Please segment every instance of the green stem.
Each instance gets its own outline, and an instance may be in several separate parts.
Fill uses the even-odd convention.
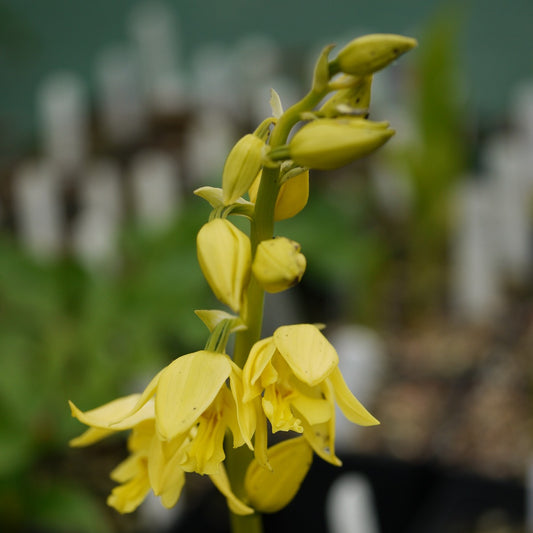
[[[279,188],[279,168],[264,167],[255,207],[255,215],[251,224],[250,236],[253,256],[259,243],[273,237],[274,227],[274,210]],[[235,347],[233,358],[235,363],[242,368],[245,363],[251,348],[261,337],[264,301],[264,291],[252,276],[247,293],[247,306],[242,316],[247,328],[236,335]],[[312,110],[328,92],[311,91],[299,102],[287,110],[278,121],[271,134],[270,143],[271,149],[285,144],[292,128],[300,119],[302,112]],[[225,463],[232,488],[238,497],[245,499],[244,478],[247,468],[253,457],[252,452],[244,446],[234,450],[231,442],[226,441],[226,459]],[[262,528],[261,516],[257,513],[249,516],[242,516],[230,513],[232,533],[262,533]]]

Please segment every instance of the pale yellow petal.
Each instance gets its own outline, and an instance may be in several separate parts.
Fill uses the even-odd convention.
[[[147,473],[142,471],[137,474],[138,475],[126,483],[118,486],[113,489],[107,500],[108,505],[114,508],[121,513],[129,513],[134,511],[143,501],[151,489]]]
[[[232,320],[234,323],[229,332],[234,332],[246,329],[246,326],[240,318],[225,311],[219,310],[195,310],[194,312],[202,321],[206,325],[211,333],[219,323],[224,320]]]
[[[336,401],[346,418],[352,422],[362,426],[367,426],[378,425],[380,422],[367,411],[366,409],[351,392],[347,386],[339,369],[337,367],[328,378],[333,388]]]
[[[312,386],[317,385],[329,375],[338,364],[338,356],[334,348],[321,333],[316,326],[309,324],[297,324],[299,325],[282,326],[275,331],[273,336],[276,347],[288,364],[298,379]]]
[[[217,488],[226,498],[228,506],[233,513],[240,515],[246,515],[253,514],[254,510],[235,496],[231,489],[230,483],[223,465],[221,465],[217,473],[210,475],[210,479]]]
[[[158,432],[164,440],[170,440],[180,433],[187,432],[213,401],[231,372],[231,364],[228,357],[221,354],[205,351],[201,351],[181,356],[165,368],[160,378],[155,401],[155,409]]]
[[[320,387],[321,394],[331,407],[331,416],[324,422],[311,425],[304,415],[294,406],[293,407],[295,414],[300,416],[303,428],[303,435],[307,440],[317,454],[323,459],[336,466],[340,466],[341,462],[335,454],[335,415],[333,390],[327,379]]]
[[[254,449],[251,441],[256,425],[256,415],[254,406],[249,402],[244,402],[244,388],[242,380],[242,370],[232,362],[232,367],[233,369],[230,375],[230,386],[233,397],[236,410],[237,419],[241,435],[244,441],[250,449]]]
[[[259,399],[257,399],[253,402],[255,406],[257,419],[256,430],[254,437],[254,455],[257,462],[262,466],[271,470],[271,467],[268,462],[267,447],[268,432],[267,421]]]
[[[110,476],[112,480],[120,483],[124,483],[142,474],[146,469],[146,463],[145,458],[138,454],[131,454],[126,459],[121,462],[111,471]]]
[[[81,411],[73,402],[69,401],[72,416],[76,418],[81,422],[92,427],[104,429],[111,429],[117,431],[131,428],[138,423],[148,418],[153,417],[153,406],[149,406],[135,413],[134,411],[141,397],[141,394],[133,394],[128,396],[119,398],[94,409],[84,412]]]
[[[303,437],[298,437],[287,440],[275,445],[268,449],[268,453],[271,470],[266,469],[255,460],[250,463],[245,478],[245,488],[248,499],[255,509],[261,512],[270,513],[278,511],[290,503],[298,491],[312,463],[312,449]]]
[[[244,385],[243,400],[246,402],[260,395],[263,391],[263,387],[260,381],[262,374],[274,355],[276,349],[272,337],[268,337],[257,342],[252,346],[247,360],[243,368],[243,387]]]
[[[133,429],[128,438],[128,449],[132,452],[142,452],[147,453],[152,443],[152,440],[155,435],[155,418],[150,418],[143,421],[133,427]]]
[[[332,418],[330,421],[312,426],[302,417],[303,435],[317,454],[326,461],[336,466],[340,466],[343,464],[335,454],[334,447],[334,425],[332,422]]]
[[[91,427],[79,436],[70,440],[69,445],[73,447],[81,447],[90,445],[101,440],[116,432],[108,429],[96,428]]]
[[[149,449],[147,462],[148,470],[148,475],[153,492],[157,497],[161,494],[163,483],[163,474],[167,459],[165,455],[165,451],[163,445],[165,443],[156,437],[152,439],[152,443]]]
[[[163,506],[169,509],[175,506],[181,494],[183,487],[185,483],[185,475],[183,471],[177,470],[174,477],[173,482],[165,486],[165,490],[161,493],[160,498]]]
[[[320,398],[313,398],[299,394],[291,401],[291,405],[295,407],[302,416],[312,425],[327,422],[333,416],[333,407],[327,400]]]
[[[148,473],[151,487],[155,495],[160,496],[163,505],[167,507],[173,506],[179,497],[185,481],[185,475],[183,470],[180,465],[184,457],[184,446],[187,444],[186,439],[175,439],[169,442],[163,442],[156,438],[153,441],[148,457]]]

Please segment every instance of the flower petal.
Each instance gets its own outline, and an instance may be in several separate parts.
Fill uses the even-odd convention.
[[[254,403],[256,411],[257,420],[254,438],[254,454],[255,458],[260,465],[269,469],[272,469],[268,461],[267,448],[268,430],[266,418],[258,398]]]
[[[381,424],[378,420],[370,414],[351,392],[346,384],[340,371],[337,367],[329,377],[329,379],[334,391],[336,401],[346,418],[352,422],[362,426],[371,426]]]
[[[276,347],[291,368],[297,378],[311,386],[317,385],[329,375],[338,364],[338,355],[333,347],[322,334],[316,326],[309,324],[297,324],[299,325],[282,326],[275,331],[273,336]]]
[[[230,375],[230,386],[233,397],[235,403],[237,419],[238,424],[242,438],[249,448],[253,449],[251,439],[256,427],[256,413],[253,404],[243,401],[244,393],[244,389],[242,379],[242,371],[236,364],[232,363],[233,370]]]
[[[266,469],[255,460],[250,463],[245,478],[245,489],[248,497],[254,508],[261,512],[270,513],[277,512],[288,504],[294,497],[298,491],[312,463],[312,449],[303,437],[289,439],[273,446],[268,449],[269,461],[271,465],[271,470]]]
[[[248,506],[235,496],[231,489],[230,483],[223,465],[221,465],[218,472],[209,476],[213,483],[222,494],[226,497],[228,506],[233,513],[240,515],[246,515],[253,514],[254,510]]]
[[[304,415],[299,412],[297,408],[293,406],[295,413],[300,416],[303,428],[303,435],[307,440],[317,454],[323,459],[336,466],[340,466],[342,464],[339,458],[335,454],[335,416],[333,390],[327,379],[322,385],[321,390],[325,400],[329,402],[331,406],[331,415],[328,421],[311,425]]]
[[[182,356],[175,360],[162,371],[157,390],[155,402],[155,409],[158,432],[163,440],[169,440],[181,433],[188,431],[198,418],[209,406],[213,401],[231,372],[231,363],[229,358],[224,355],[204,350]]]
[[[129,513],[134,511],[143,501],[150,490],[150,485],[145,465],[141,465],[135,476],[128,482],[118,486],[113,489],[107,500],[108,505],[114,508],[121,513]]]
[[[269,364],[276,350],[272,337],[268,337],[257,342],[253,345],[243,369],[243,382],[244,386],[243,401],[247,402],[260,395],[267,384],[263,383],[260,379],[266,368]],[[268,380],[274,382],[277,376],[273,376],[273,380]],[[273,368],[271,370],[275,372]]]
[[[153,405],[149,404],[145,407],[135,412],[133,411],[141,398],[141,394],[133,394],[128,396],[122,397],[96,408],[83,413],[73,402],[69,401],[72,416],[76,418],[83,423],[94,428],[107,429],[118,431],[131,428],[140,422],[154,416],[153,413]]]
[[[326,399],[320,398],[313,398],[302,395],[298,395],[291,401],[291,405],[296,408],[301,415],[312,425],[327,422],[333,416],[333,407]]]
[[[91,427],[79,436],[70,440],[68,444],[72,447],[81,447],[90,445],[99,441],[116,432],[108,429],[96,428]]]

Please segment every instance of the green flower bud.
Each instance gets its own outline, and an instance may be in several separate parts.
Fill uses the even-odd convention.
[[[279,237],[272,239],[263,241],[258,245],[252,266],[252,271],[254,276],[262,287],[269,293],[275,293],[280,292],[297,284],[301,279],[305,271],[306,265],[306,260],[303,254],[300,253],[300,245],[294,241],[288,239],[284,237]]]
[[[363,76],[371,74],[384,68],[400,56],[415,47],[418,43],[415,39],[399,35],[391,34],[371,34],[354,39],[340,51],[337,57],[330,65],[330,69],[337,72],[340,71],[349,74]]]
[[[237,142],[230,152],[226,160],[223,171],[222,184],[224,205],[229,205],[236,202],[248,189],[255,179],[262,165],[263,150],[265,146],[264,141],[258,137],[252,134],[247,134]]]
[[[367,155],[384,144],[395,132],[389,128],[387,122],[374,122],[359,118],[340,118],[336,119],[318,119],[304,125],[294,136],[288,145],[291,159],[300,166],[323,170],[328,170],[338,168]]]
[[[215,295],[221,302],[227,305],[237,313],[240,309],[242,304],[244,292],[249,280],[251,260],[251,246],[248,236],[225,219],[216,218],[203,225],[197,236],[197,252],[199,264],[204,275]]]

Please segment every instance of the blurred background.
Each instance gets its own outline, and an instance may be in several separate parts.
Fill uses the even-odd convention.
[[[531,36],[532,4],[526,0],[453,2],[421,0],[359,2],[348,0],[298,2],[294,0],[160,1],[0,0],[0,529],[11,532],[227,532],[224,502],[204,478],[190,476],[180,506],[169,512],[150,499],[133,515],[121,516],[104,505],[112,484],[107,474],[125,455],[124,439],[116,438],[86,449],[70,450],[66,443],[84,428],[69,416],[67,398],[85,410],[141,388],[154,373],[177,356],[203,347],[207,332],[191,310],[216,305],[196,263],[195,236],[210,210],[192,191],[203,184],[218,185],[225,156],[234,142],[269,114],[269,88],[276,88],[286,108],[308,90],[313,63],[322,46],[372,32],[395,32],[417,37],[420,46],[375,78],[370,118],[389,120],[398,133],[378,154],[332,173],[312,172],[310,205],[296,218],[278,224],[277,232],[300,242],[309,264],[301,286],[267,300],[265,334],[284,322],[324,322],[341,359],[341,367],[353,391],[381,422],[380,427],[359,429],[338,420],[338,447],[345,466],[338,470],[316,459],[299,495],[285,511],[266,519],[266,532],[302,530],[336,533],[511,533],[533,531],[532,399],[533,350],[533,60]]]

